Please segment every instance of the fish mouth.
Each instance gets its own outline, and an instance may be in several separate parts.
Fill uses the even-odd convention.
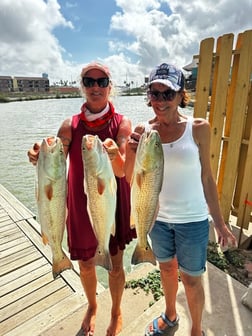
[[[43,139],[41,145],[41,151],[48,152],[49,152],[53,153],[56,149],[60,143],[62,141],[56,136],[50,136],[48,137]]]
[[[105,147],[99,139],[100,138],[96,135],[92,135],[88,134],[84,136],[83,137],[83,149],[89,151],[94,149],[100,154],[104,152],[105,151]]]
[[[58,138],[55,136],[50,136],[48,137],[43,139],[42,144],[43,147],[51,147],[49,148],[53,147],[59,142],[59,138]]]
[[[83,147],[89,151],[90,150],[94,148],[95,144],[95,142],[96,136],[88,134],[84,136],[83,139],[83,145],[84,145]]]

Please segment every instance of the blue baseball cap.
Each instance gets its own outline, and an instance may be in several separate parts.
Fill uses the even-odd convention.
[[[149,86],[154,83],[160,83],[165,85],[175,91],[179,91],[182,89],[184,89],[184,85],[185,81],[184,75],[180,69],[173,65],[165,63],[163,63],[160,65],[155,67],[151,72],[149,78],[148,86]]]

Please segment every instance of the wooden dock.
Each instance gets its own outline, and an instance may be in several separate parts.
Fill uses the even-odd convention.
[[[75,270],[68,270],[63,272],[57,279],[53,279],[51,268],[51,254],[50,247],[43,245],[40,233],[40,227],[35,218],[34,214],[30,211],[0,184],[0,274],[1,278],[0,283],[0,335],[12,336],[17,335],[41,335],[47,330],[67,317],[71,315],[87,302],[80,282],[77,263],[74,263]],[[99,284],[98,293],[102,292],[105,289]]]

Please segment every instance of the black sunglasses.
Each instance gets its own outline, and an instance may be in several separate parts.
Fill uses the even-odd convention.
[[[108,86],[110,81],[109,78],[105,77],[95,79],[90,77],[83,77],[82,80],[84,86],[89,88],[94,86],[96,82],[100,88],[104,88]]]
[[[150,90],[147,92],[147,96],[149,100],[154,101],[162,100],[167,101],[173,101],[177,93],[176,91],[169,89],[163,92],[157,91],[152,91]]]

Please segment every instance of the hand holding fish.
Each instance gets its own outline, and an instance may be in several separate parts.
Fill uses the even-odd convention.
[[[63,145],[60,138],[54,136],[43,139],[41,146],[37,147],[34,145],[37,156],[33,155],[37,160],[37,180],[36,191],[38,211],[38,217],[41,228],[41,233],[43,241],[45,244],[49,243],[52,253],[52,271],[54,279],[64,270],[73,268],[72,263],[63,251],[62,244],[63,236],[65,228],[66,212],[66,161],[63,148]],[[38,157],[38,152],[37,148],[40,148],[40,154]]]
[[[103,141],[103,146],[105,149],[109,157],[113,170],[115,176],[119,177],[123,177],[124,175],[124,161],[125,163],[124,157],[121,153],[119,147],[113,139],[109,138],[108,138]]]
[[[160,137],[158,132],[154,130],[150,132],[144,132],[140,139],[136,154],[133,173],[131,181],[131,217],[132,223],[136,228],[138,241],[131,259],[132,264],[138,264],[144,262],[149,262],[155,265],[156,261],[147,236],[155,222],[159,206],[159,194],[161,190],[163,181],[164,158],[163,154],[163,150]]]
[[[27,154],[29,158],[29,161],[34,165],[36,165],[38,160],[40,148],[41,145],[39,143],[35,143],[32,148],[28,150]]]
[[[103,145],[105,148],[108,154],[110,160],[113,161],[117,157],[119,153],[119,149],[117,145],[113,139],[109,138],[107,138],[103,143]]]
[[[140,125],[138,126],[137,126],[130,136],[129,140],[128,141],[128,145],[129,149],[136,153],[136,152],[138,145],[140,139],[142,134],[144,133],[145,129],[144,125]]]
[[[109,246],[110,234],[115,235],[115,222],[116,200],[117,185],[110,161],[104,145],[97,135],[84,135],[82,139],[82,155],[84,174],[84,190],[87,196],[87,209],[93,229],[97,239],[98,244],[95,257],[96,264],[101,266],[108,270],[112,270],[112,264],[109,251]]]

